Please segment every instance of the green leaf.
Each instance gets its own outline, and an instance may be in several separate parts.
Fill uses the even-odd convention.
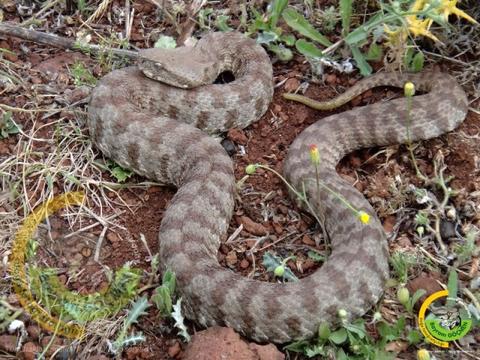
[[[279,59],[280,60],[286,62],[292,59],[293,58],[293,54],[291,50],[283,46],[283,44],[278,45],[272,44],[267,45],[268,50],[269,50],[276,54]]]
[[[418,300],[424,295],[426,294],[426,291],[423,289],[418,289],[413,295],[411,298],[411,307],[413,310],[413,307]]]
[[[342,328],[330,334],[329,340],[338,345],[342,344],[343,343],[347,340],[347,333],[346,329]]]
[[[345,37],[345,41],[348,45],[352,45],[357,44],[364,40],[368,38],[368,33],[363,27],[359,27],[350,33]]]
[[[381,60],[382,56],[382,50],[381,46],[380,46],[374,42],[372,42],[370,46],[366,55],[365,56],[366,60],[378,61]]]
[[[221,15],[217,16],[215,21],[215,25],[220,31],[225,32],[231,31],[233,30],[232,28],[228,26],[227,21],[230,19],[229,16],[225,15]]]
[[[315,251],[314,251],[311,250],[307,252],[308,257],[317,262],[324,262],[326,259],[326,257],[322,255]]]
[[[271,5],[271,15],[269,21],[270,27],[272,28],[276,27],[276,25],[280,16],[288,3],[288,0],[274,0],[272,4]]]
[[[302,353],[306,351],[304,350],[310,346],[309,342],[305,340],[298,340],[300,341],[296,341],[289,344],[282,349],[300,353]]]
[[[8,111],[3,114],[3,116],[0,120],[0,139],[4,139],[8,137],[9,135],[13,135],[19,133],[21,128],[19,124],[18,127],[12,120],[12,111]]]
[[[264,31],[258,34],[256,42],[260,44],[269,44],[277,40],[278,39],[278,35],[274,32],[270,31]]]
[[[309,58],[320,58],[324,56],[322,51],[318,48],[311,42],[307,41],[303,39],[300,39],[296,41],[295,46],[297,50],[298,51],[303,55]]]
[[[174,273],[170,270],[166,270],[162,278],[162,285],[164,285],[168,287],[170,292],[170,294],[174,294],[176,285],[176,278]]]
[[[295,43],[296,39],[294,35],[290,34],[285,34],[281,36],[280,40],[286,44],[288,46],[293,46]]]
[[[283,18],[290,27],[304,36],[309,38],[327,47],[333,44],[326,38],[326,37],[319,32],[299,13],[295,9],[291,8],[288,8],[283,11],[282,16]]]
[[[167,285],[161,285],[155,289],[155,291],[151,298],[151,300],[155,305],[162,315],[168,315],[173,311],[172,305],[172,301],[171,294]]]
[[[413,58],[410,66],[410,70],[414,72],[419,72],[423,69],[424,65],[425,58],[423,53],[422,51],[418,51]]]
[[[154,48],[166,48],[164,49],[175,48],[176,46],[176,42],[174,38],[170,36],[161,35],[154,45]]]
[[[352,0],[340,0],[340,12],[342,20],[342,35],[344,36],[349,33],[350,27],[350,23],[352,12]]]
[[[345,42],[349,45],[359,44],[360,42],[365,40],[368,36],[370,31],[381,23],[384,15],[385,14],[379,13],[359,27],[348,34],[345,38]]]
[[[423,337],[419,330],[413,329],[414,330],[410,330],[407,335],[407,339],[409,343],[409,344],[413,345],[417,344],[421,342]]]
[[[364,76],[368,76],[372,73],[372,69],[371,67],[365,59],[364,55],[361,52],[357,46],[353,45],[350,46],[352,53],[352,54],[356,62],[361,74]]]
[[[455,305],[455,299],[457,298],[458,288],[458,275],[454,268],[452,269],[449,274],[447,286],[448,293],[448,297],[446,303],[446,307],[451,307]]]

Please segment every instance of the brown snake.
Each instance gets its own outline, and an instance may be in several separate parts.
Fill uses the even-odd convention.
[[[89,127],[91,136],[100,150],[121,165],[158,182],[176,186],[178,190],[165,213],[159,231],[161,265],[175,272],[185,315],[204,326],[219,324],[227,325],[255,340],[281,343],[314,335],[322,321],[335,322],[338,309],[345,309],[351,317],[361,316],[379,300],[388,274],[387,243],[383,228],[373,210],[362,194],[335,173],[335,166],[342,157],[359,148],[399,143],[407,141],[406,100],[402,98],[357,108],[327,117],[305,129],[292,144],[284,164],[284,174],[294,187],[301,189],[304,182],[312,207],[325,219],[325,227],[331,240],[332,252],[326,263],[313,274],[297,282],[283,283],[267,283],[246,278],[218,265],[217,254],[221,239],[226,233],[233,210],[235,182],[232,162],[220,144],[197,127],[209,133],[225,131],[232,127],[245,127],[262,116],[268,108],[273,92],[271,63],[265,51],[252,40],[233,32],[229,33],[211,33],[198,42],[194,48],[142,51],[139,65],[144,73],[136,67],[115,70],[103,78],[93,92],[89,108]],[[407,74],[381,73],[361,81],[338,98],[326,104],[328,108],[341,104],[369,88],[383,85],[401,87],[407,81],[413,82],[417,89],[428,94],[413,97],[411,141],[436,137],[453,129],[463,121],[467,111],[467,97],[453,77],[439,73]],[[320,173],[321,181],[356,207],[372,215],[369,224],[362,224],[354,213],[327,191],[316,192],[315,169],[310,163],[308,145],[316,144],[321,154]],[[231,70],[235,77],[235,81],[225,84],[212,84],[216,76],[224,70]]]

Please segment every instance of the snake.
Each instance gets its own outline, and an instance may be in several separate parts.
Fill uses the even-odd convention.
[[[219,246],[225,240],[235,203],[235,180],[232,160],[213,135],[235,128],[245,128],[265,114],[272,100],[274,89],[272,63],[266,51],[254,40],[238,32],[209,32],[193,46],[170,49],[140,49],[137,64],[110,72],[98,82],[91,95],[87,122],[91,139],[101,152],[123,167],[163,185],[175,186],[177,190],[163,216],[159,229],[159,257],[163,268],[175,272],[184,315],[203,327],[218,325],[227,326],[258,342],[284,343],[314,336],[320,323],[335,324],[340,310],[350,319],[362,316],[380,301],[389,274],[387,238],[379,218],[364,196],[336,173],[336,165],[344,156],[358,149],[434,138],[455,129],[465,118],[468,106],[466,94],[454,78],[446,73],[430,71],[418,73],[378,73],[359,81],[335,99],[319,103],[321,108],[335,108],[368,89],[379,86],[403,87],[407,80],[415,85],[417,95],[411,98],[411,124],[407,125],[407,98],[403,97],[359,107],[322,118],[305,129],[293,140],[283,164],[283,175],[293,187],[304,190],[313,211],[319,215],[330,240],[331,252],[325,263],[311,275],[293,282],[265,282],[249,278],[221,266],[217,257]],[[317,146],[321,159],[317,167],[312,166],[308,148]],[[219,83],[216,79],[225,72],[233,75],[233,81]],[[363,223],[351,207],[371,216],[368,223]],[[318,187],[315,182],[316,170],[323,186]],[[344,206],[339,196],[351,205]]]

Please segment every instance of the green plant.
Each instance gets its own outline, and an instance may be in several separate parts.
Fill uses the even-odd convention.
[[[419,289],[415,292],[413,296],[411,298],[408,290],[406,287],[400,286],[397,292],[397,298],[399,301],[405,308],[409,314],[413,314],[413,310],[414,306],[421,297],[427,293],[424,289]]]
[[[470,260],[474,256],[478,256],[480,249],[476,245],[477,238],[479,233],[472,230],[467,233],[464,240],[464,244],[457,244],[454,250],[457,256],[456,262],[460,265]]]
[[[72,75],[74,80],[74,84],[77,86],[86,85],[93,86],[96,84],[97,80],[92,74],[82,63],[77,61],[74,64],[70,69],[70,71]]]
[[[418,260],[416,256],[412,254],[406,252],[400,251],[396,251],[389,259],[392,266],[396,274],[397,279],[401,283],[406,283],[408,279],[408,273],[410,269],[416,264]]]
[[[113,161],[109,159],[107,161],[107,168],[110,173],[119,183],[123,183],[124,182],[133,175],[132,171],[128,169],[126,169],[117,164]]]
[[[5,139],[12,135],[19,133],[21,129],[21,126],[13,122],[12,117],[12,111],[8,111],[3,113],[2,117],[0,119],[0,140]]]
[[[122,328],[113,343],[107,340],[107,344],[111,353],[115,354],[119,354],[126,347],[134,345],[139,343],[145,341],[145,336],[141,332],[132,334],[133,335],[127,335],[129,329],[133,324],[137,323],[140,316],[147,314],[145,310],[150,306],[146,297],[144,296],[135,301],[132,306],[123,322]]]
[[[170,316],[173,309],[172,304],[172,300],[174,296],[176,281],[175,274],[168,269],[163,275],[162,281],[162,285],[158,287],[154,290],[154,294],[152,295],[151,300],[156,306],[162,316]]]
[[[351,30],[352,6],[353,0],[340,0],[339,5],[339,10],[342,23],[342,39],[333,44],[322,34],[316,30],[302,14],[292,7],[286,8],[282,15],[288,25],[307,39],[298,39],[295,43],[296,49],[312,61],[318,60],[343,45],[347,46],[350,50],[362,75],[368,75],[373,71],[367,60],[379,60],[381,56],[381,48],[376,44],[385,40],[385,44],[395,55],[394,63],[403,60],[408,69],[416,71],[422,69],[424,60],[422,52],[413,53],[412,46],[412,39],[417,36],[424,36],[429,37],[436,41],[439,41],[429,30],[434,21],[442,27],[448,27],[446,20],[452,12],[476,24],[475,20],[455,7],[455,3],[448,0],[430,1],[426,3],[422,0],[397,0],[387,3],[382,1],[378,2],[379,8],[366,22]],[[361,50],[370,44],[367,51]]]
[[[286,264],[290,260],[295,258],[294,256],[290,256],[284,259],[274,255],[267,251],[263,256],[262,264],[266,268],[267,272],[273,272],[276,277],[286,280],[293,281],[298,281],[298,279]]]
[[[287,61],[293,58],[293,52],[288,47],[293,46],[295,42],[295,37],[291,34],[285,34],[280,26],[279,28],[277,24],[289,0],[273,0],[269,5],[266,14],[259,13],[256,9],[252,8],[252,13],[253,19],[250,23],[247,30],[247,35],[257,34],[257,43],[264,44],[268,50],[274,53],[282,61]]]
[[[404,317],[400,317],[395,324],[389,324],[382,320],[380,316],[376,316],[376,321],[375,325],[380,338],[376,340],[369,334],[366,328],[365,320],[359,319],[351,322],[347,320],[348,315],[345,310],[339,310],[338,314],[340,322],[340,326],[332,330],[329,324],[323,323],[319,325],[318,334],[316,338],[309,341],[303,340],[292,343],[284,348],[290,351],[303,353],[308,357],[314,357],[319,356],[344,360],[351,359],[371,359],[386,360],[395,358],[395,353],[385,350],[388,343],[400,340],[406,340],[410,344],[415,344],[421,341],[421,335],[417,330],[409,328]]]

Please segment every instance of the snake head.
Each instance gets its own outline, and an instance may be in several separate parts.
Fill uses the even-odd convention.
[[[137,65],[144,75],[152,79],[175,87],[187,89],[213,83],[220,72],[216,61],[209,58],[206,54],[195,51],[195,48],[187,47],[182,47],[171,49],[163,49],[157,48],[140,50],[137,61]]]

